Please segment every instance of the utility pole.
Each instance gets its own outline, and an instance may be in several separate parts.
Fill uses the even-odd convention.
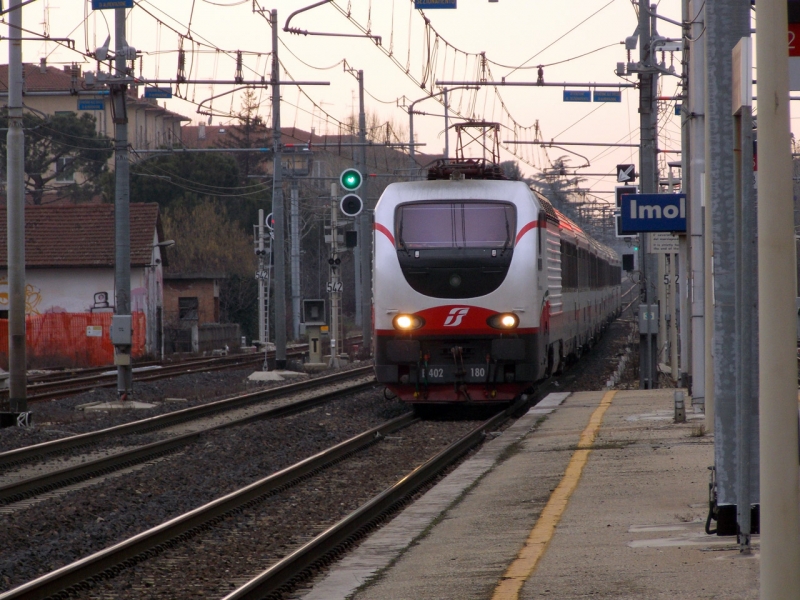
[[[259,326],[258,331],[259,341],[266,346],[268,341],[267,322],[268,316],[266,309],[265,285],[267,276],[267,271],[270,267],[269,262],[266,258],[266,251],[264,242],[265,238],[265,218],[263,209],[258,209],[258,223],[256,227],[256,252],[258,263],[257,281],[258,289],[258,320]],[[268,370],[265,352],[264,370]]]
[[[132,391],[132,376],[131,355],[132,339],[130,245],[130,205],[127,104],[126,105],[127,84],[117,82],[110,85],[114,110],[115,138],[115,285],[116,290],[115,311],[112,326],[112,342],[115,347],[115,362],[117,366],[117,393],[120,400],[129,399]],[[126,15],[126,8],[115,8],[115,54],[113,79],[121,80],[127,77],[127,62],[126,57],[128,49],[125,37]]]
[[[713,413],[709,421],[705,397],[705,339],[705,255],[704,238],[705,132],[705,40],[701,38],[705,26],[703,17],[705,0],[688,0],[688,14],[685,21],[691,24],[688,29],[688,53],[687,102],[681,116],[688,150],[682,156],[687,169],[683,169],[684,187],[687,193],[689,210],[688,217],[690,264],[689,286],[691,344],[690,349],[691,362],[689,370],[691,377],[689,385],[693,406],[706,413],[706,429],[713,432]]]
[[[362,174],[362,187],[361,196],[364,204],[362,211],[357,217],[358,243],[358,253],[360,257],[360,266],[361,294],[360,303],[362,310],[362,354],[365,358],[369,356],[372,343],[372,292],[371,263],[372,237],[371,214],[368,207],[368,185],[366,153],[366,121],[364,99],[364,75],[363,70],[358,70],[359,92],[359,104],[360,108],[359,117],[359,170]]]
[[[798,449],[796,360],[795,309],[796,284],[791,151],[787,45],[787,0],[759,0],[756,42],[756,54],[758,62],[758,95],[768,100],[769,109],[759,110],[758,123],[759,149],[758,190],[761,200],[758,204],[759,338],[770,342],[760,347],[759,366],[761,487],[760,540],[760,583],[762,600],[775,600],[800,597],[800,518],[798,514]]]
[[[280,92],[278,50],[278,31],[277,10],[272,9],[271,13],[272,39],[272,93],[273,133],[273,196],[272,200],[273,208],[275,244],[275,333],[276,355],[276,369],[281,370],[286,368],[286,301],[285,278],[285,231],[284,202],[282,182],[282,137],[280,115]]]
[[[706,232],[711,242],[711,268],[706,273],[707,280],[711,276],[711,310],[705,313],[713,328],[706,342],[712,353],[711,361],[712,376],[706,379],[706,398],[708,403],[709,389],[713,390],[715,449],[715,470],[717,513],[717,532],[721,535],[737,535],[737,510],[736,371],[737,344],[736,333],[736,247],[734,198],[735,194],[734,121],[731,114],[732,96],[732,51],[741,38],[750,35],[750,3],[746,0],[707,0],[705,11],[706,64],[707,91],[705,112],[706,136],[707,195]]]
[[[25,244],[25,221],[23,104],[22,100],[23,78],[22,49],[21,39],[22,31],[22,11],[19,5],[22,0],[10,0],[10,6],[8,39],[9,43],[8,116],[7,151],[7,225],[9,293],[9,410],[13,413],[27,412],[26,341],[25,307],[26,303]]]
[[[648,0],[639,0],[639,20],[640,70],[639,74],[640,94],[640,186],[642,194],[653,194],[658,192],[657,139],[657,127],[658,117],[656,96],[658,76],[650,61],[650,48],[655,22],[655,4],[648,10]],[[657,387],[657,337],[648,325],[648,331],[640,336],[640,389],[652,389]],[[647,252],[650,235],[644,232],[640,245],[639,260],[646,310],[650,312],[654,304],[652,278],[656,277],[656,271],[653,267],[651,257]]]
[[[300,275],[300,245],[299,222],[299,193],[297,176],[293,176],[291,182],[290,219],[291,252],[290,259],[291,263],[292,327],[292,336],[295,341],[300,339],[301,296]]]
[[[331,252],[329,260],[330,272],[331,316],[330,341],[330,354],[329,367],[337,369],[340,365],[339,355],[340,333],[340,312],[341,292],[340,259],[338,253],[338,209],[337,184],[333,183],[331,187]]]

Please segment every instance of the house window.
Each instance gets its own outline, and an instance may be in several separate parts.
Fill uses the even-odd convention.
[[[181,321],[188,320],[192,320],[197,321],[198,319],[199,302],[198,297],[183,297],[178,299],[179,305],[179,318]]]
[[[69,183],[74,182],[74,157],[62,157],[57,159],[56,168],[56,182],[63,183]]]

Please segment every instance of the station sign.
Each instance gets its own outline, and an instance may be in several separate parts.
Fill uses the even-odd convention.
[[[593,95],[593,102],[621,102],[621,91],[594,90]]]
[[[150,99],[170,99],[174,96],[171,88],[155,87],[146,87],[144,91],[144,97]]]
[[[111,9],[122,8],[133,8],[133,0],[92,0],[92,9],[95,10]]]
[[[456,9],[457,0],[414,0],[414,9]]]
[[[591,102],[591,90],[563,90],[563,102]]]
[[[105,110],[105,104],[104,100],[100,99],[87,99],[83,100],[78,100],[78,104],[77,109],[80,111],[101,111]]]
[[[647,232],[686,232],[686,194],[622,194],[621,198],[620,215],[620,229],[622,234],[633,234]]]

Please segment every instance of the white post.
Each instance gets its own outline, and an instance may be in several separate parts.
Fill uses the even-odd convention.
[[[789,105],[787,39],[787,0],[759,0],[756,42],[758,96],[765,100],[759,103],[758,120],[759,151],[758,182],[758,254],[759,340],[769,341],[760,347],[759,366],[760,435],[761,541],[760,583],[762,600],[800,598],[800,516],[798,508],[798,417],[795,312],[796,277]]]

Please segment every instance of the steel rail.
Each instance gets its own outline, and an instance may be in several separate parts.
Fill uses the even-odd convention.
[[[374,384],[374,380],[362,381],[345,388],[339,388],[293,403],[264,410],[255,414],[208,427],[199,430],[149,444],[87,462],[9,484],[0,487],[0,505],[14,502],[82,481],[94,478],[156,458],[172,452],[211,431],[244,425],[256,421],[282,417],[310,409],[344,393],[358,392]]]
[[[369,374],[373,368],[369,366],[272,388],[251,392],[201,405],[100,430],[20,448],[0,453],[0,468],[9,466],[70,449],[92,444],[106,437],[151,431],[207,416],[219,412],[235,409],[250,404],[269,400],[315,387],[336,383],[348,379]]]
[[[109,548],[102,550],[0,595],[0,600],[37,600],[63,592],[78,591],[90,587],[90,581],[99,581],[112,577],[124,567],[134,565],[157,554],[173,545],[173,540],[182,535],[202,531],[227,515],[245,505],[257,503],[270,494],[290,486],[306,477],[379,440],[386,435],[407,426],[416,419],[408,413],[334,446],[232,493],[132,537]]]
[[[227,596],[222,600],[260,600],[270,594],[288,590],[294,580],[302,578],[302,573],[314,567],[337,549],[359,537],[385,515],[401,505],[421,487],[448,467],[460,457],[484,439],[486,430],[497,426],[508,418],[522,405],[518,403],[485,422],[413,471],[405,477],[315,538]]]

